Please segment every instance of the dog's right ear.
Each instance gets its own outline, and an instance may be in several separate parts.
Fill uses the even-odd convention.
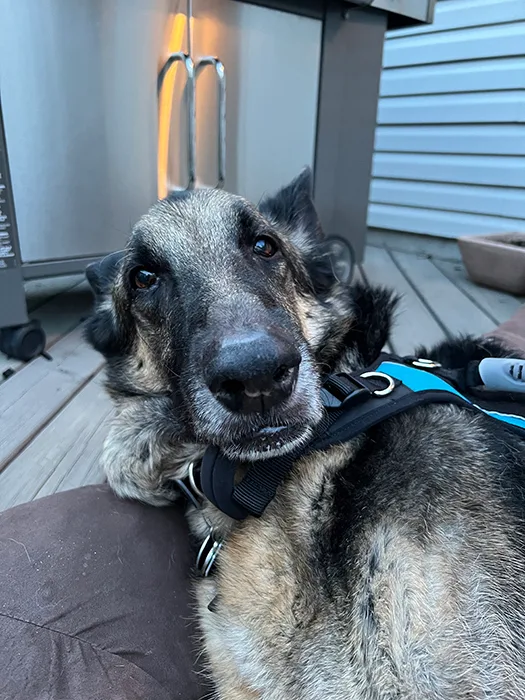
[[[124,336],[114,306],[111,292],[117,274],[126,251],[117,251],[106,256],[101,260],[88,266],[85,271],[86,277],[93,291],[95,298],[95,306],[93,314],[86,323],[85,332],[86,340],[97,350],[105,356],[113,356],[122,353],[125,349]]]

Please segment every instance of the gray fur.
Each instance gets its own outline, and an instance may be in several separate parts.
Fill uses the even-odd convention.
[[[452,405],[417,409],[382,424],[349,444],[301,459],[261,518],[235,523],[208,504],[203,512],[188,513],[195,534],[205,535],[205,517],[226,537],[215,576],[196,585],[204,643],[219,698],[226,700],[514,700],[525,697],[525,555],[524,446],[520,440],[489,420]],[[201,336],[222,333],[225,326],[283,322],[293,333],[302,356],[300,381],[288,406],[263,419],[272,422],[291,421],[305,441],[320,415],[319,386],[322,371],[362,368],[380,352],[388,334],[393,307],[392,297],[383,290],[344,286],[328,274],[322,258],[322,234],[310,203],[308,178],[304,175],[289,189],[262,203],[260,212],[239,198],[215,191],[197,192],[157,203],[137,225],[123,258],[89,273],[97,288],[97,308],[88,328],[88,338],[108,358],[108,386],[119,411],[105,445],[104,462],[109,481],[118,494],[161,506],[176,497],[169,480],[185,475],[190,461],[199,458],[210,441],[237,458],[262,457],[240,440],[261,424],[260,417],[238,417],[217,404],[201,381]],[[493,342],[464,339],[428,351],[449,366],[464,366],[469,360],[505,352]],[[270,231],[282,244],[282,258],[273,268],[259,268],[239,242],[254,231]],[[149,250],[161,272],[161,285],[155,292],[139,295],[130,289],[129,272]],[[294,447],[289,444],[275,448],[274,454]],[[207,606],[216,597],[213,613]]]

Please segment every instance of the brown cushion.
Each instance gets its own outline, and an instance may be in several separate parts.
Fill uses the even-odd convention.
[[[194,614],[190,572],[193,560],[182,505],[161,509],[117,499],[106,486],[94,486],[58,494],[0,513],[0,698],[31,700],[65,700],[172,699],[197,700],[210,692],[199,673],[194,645],[197,632]]]

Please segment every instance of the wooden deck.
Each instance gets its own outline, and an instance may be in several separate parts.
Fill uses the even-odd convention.
[[[512,316],[523,302],[509,295],[477,286],[468,279],[461,262],[420,255],[386,248],[368,246],[362,273],[368,282],[382,284],[394,288],[403,295],[391,342],[392,349],[399,354],[409,354],[420,343],[428,345],[458,334],[469,333],[477,335],[487,333]]]
[[[26,291],[30,316],[41,321],[47,335],[47,350],[52,360],[41,357],[25,365],[0,355],[0,510],[56,492],[91,483],[100,483],[103,479],[99,458],[112,407],[101,384],[103,359],[82,340],[82,321],[90,314],[92,298],[89,288],[81,275],[51,280],[44,280],[27,283]]]
[[[41,320],[48,335],[48,349],[52,359],[39,358],[24,366],[0,355],[0,382],[4,373],[9,377],[0,384],[0,510],[52,493],[103,480],[99,458],[112,410],[111,404],[103,389],[103,361],[83,340],[81,322],[89,312],[91,297],[87,286],[79,276],[28,283],[27,290],[31,316]],[[420,343],[430,344],[457,333],[485,334],[514,314],[523,301],[510,296],[476,286],[469,281],[456,255],[443,257],[411,252],[402,248],[394,249],[378,244],[367,247],[365,263],[357,274],[369,282],[391,286],[404,296],[391,343],[392,349],[400,354],[409,353]]]

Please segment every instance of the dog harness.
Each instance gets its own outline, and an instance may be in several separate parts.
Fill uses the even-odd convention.
[[[439,363],[414,357],[402,357],[384,353],[370,367],[358,372],[332,374],[325,378],[320,392],[325,414],[308,444],[286,455],[241,465],[228,459],[215,446],[207,449],[200,465],[191,465],[188,478],[176,482],[184,494],[197,508],[206,499],[233,519],[242,520],[249,516],[260,517],[297,460],[313,452],[347,442],[387,419],[421,406],[431,404],[455,404],[485,415],[525,439],[525,360],[506,358],[493,358],[471,363],[465,368],[453,370],[443,368]],[[211,531],[201,546],[197,559],[197,568],[203,576],[208,575],[222,544]],[[244,476],[238,481],[239,466],[244,468]]]

